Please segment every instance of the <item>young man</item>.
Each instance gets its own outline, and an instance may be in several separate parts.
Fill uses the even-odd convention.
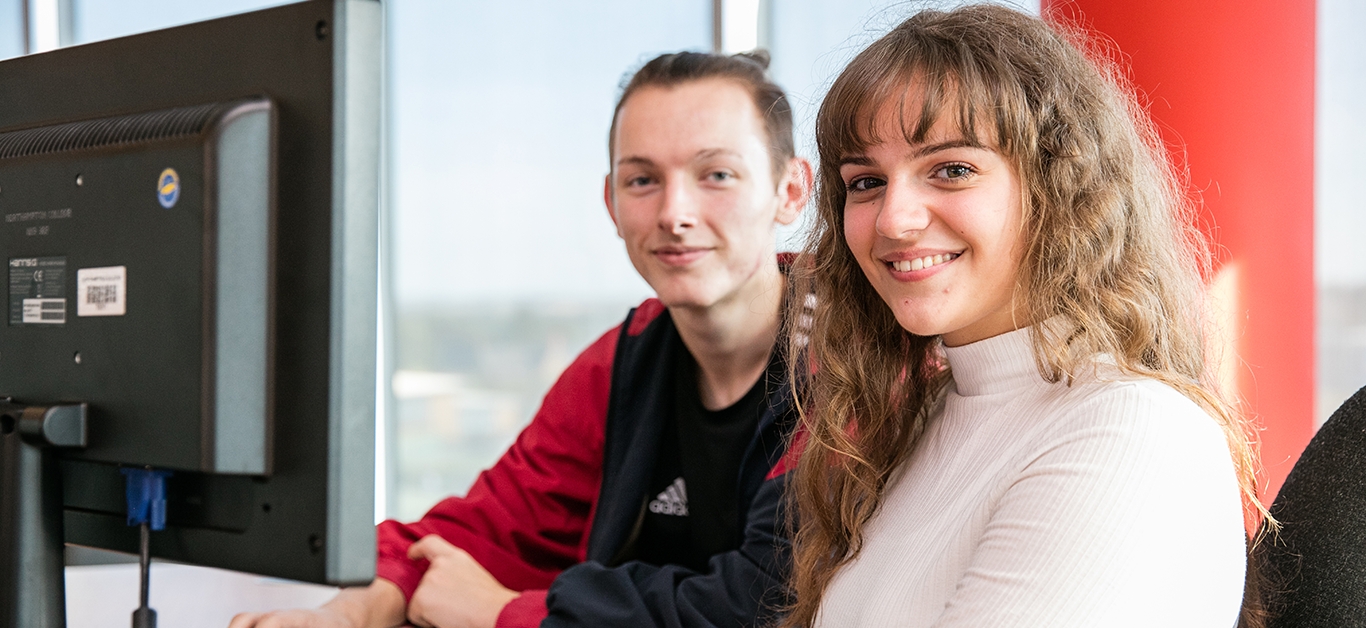
[[[347,589],[320,610],[237,616],[229,628],[393,626],[406,620],[423,627],[753,625],[783,597],[787,541],[779,512],[784,478],[777,469],[793,419],[779,337],[786,283],[774,251],[774,229],[795,220],[811,193],[811,165],[793,154],[791,111],[781,90],[765,78],[767,56],[678,53],[655,58],[634,75],[619,100],[610,134],[611,170],[604,184],[605,203],[635,267],[657,293],[577,357],[548,393],[537,415],[495,466],[481,474],[465,497],[443,500],[417,523],[381,523],[376,581],[367,588]]]

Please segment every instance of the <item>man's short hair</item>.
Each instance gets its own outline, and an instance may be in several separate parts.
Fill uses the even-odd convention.
[[[790,104],[783,90],[766,75],[770,57],[767,51],[761,49],[732,55],[686,52],[664,54],[649,61],[626,80],[615,108],[609,133],[609,157],[614,161],[616,125],[622,105],[636,92],[647,87],[671,87],[706,79],[723,79],[730,80],[745,88],[764,123],[775,182],[780,179],[789,162],[795,155],[793,135],[793,119]]]

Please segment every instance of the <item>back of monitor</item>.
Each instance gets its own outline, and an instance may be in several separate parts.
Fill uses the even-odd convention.
[[[64,537],[67,543],[131,552],[137,549],[137,530],[126,526],[122,465],[168,469],[168,529],[152,535],[153,556],[299,580],[342,584],[370,581],[374,564],[373,499],[381,10],[374,0],[319,0],[5,61],[0,66],[0,250],[8,273],[8,323],[0,327],[0,394],[24,403],[81,402],[89,407],[87,446],[60,452]]]

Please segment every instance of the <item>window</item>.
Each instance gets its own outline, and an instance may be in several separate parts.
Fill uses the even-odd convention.
[[[7,2],[0,2],[0,60],[20,55],[26,52],[24,21],[25,15],[24,6],[21,2],[11,1]]]
[[[1366,5],[1352,0],[1321,0],[1318,4],[1315,185],[1316,221],[1315,259],[1317,290],[1317,399],[1316,426],[1321,425],[1340,404],[1366,384],[1366,249],[1362,242],[1366,235],[1366,200],[1360,192],[1362,173],[1366,171],[1366,156],[1360,148],[1366,144],[1366,44],[1358,34],[1366,21]]]

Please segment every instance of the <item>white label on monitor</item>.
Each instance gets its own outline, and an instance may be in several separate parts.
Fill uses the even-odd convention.
[[[122,316],[126,314],[126,267],[122,266],[78,269],[77,274],[77,317],[102,316]]]
[[[34,298],[23,299],[22,308],[22,323],[27,324],[63,324],[66,320],[66,299]]]

